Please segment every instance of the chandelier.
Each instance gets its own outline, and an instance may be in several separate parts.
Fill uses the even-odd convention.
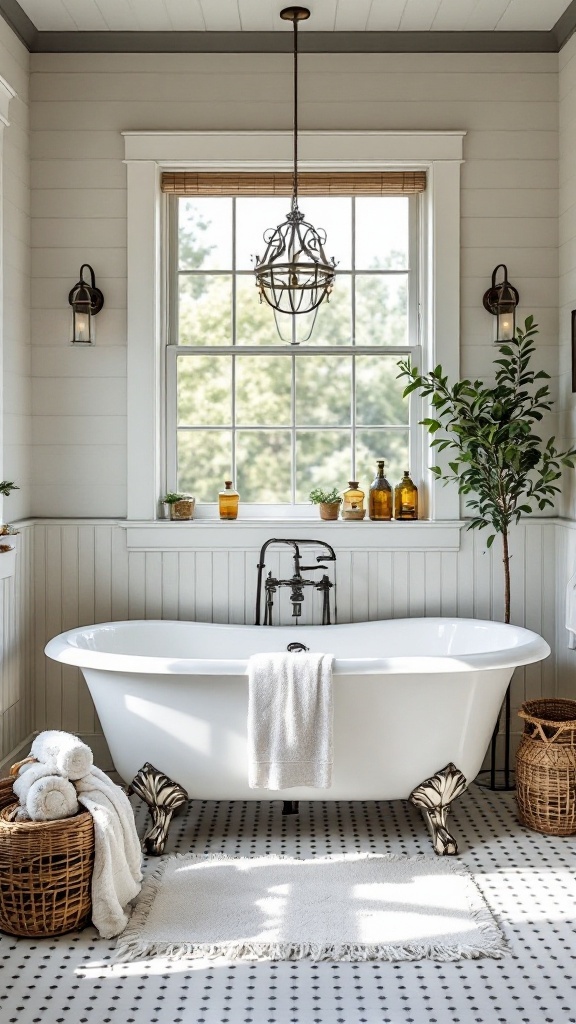
[[[279,17],[293,22],[294,92],[293,133],[293,179],[291,208],[284,222],[275,228],[267,229],[263,236],[266,247],[263,257],[255,256],[254,273],[261,300],[272,306],[279,336],[284,341],[278,314],[286,314],[291,317],[292,328],[290,342],[297,345],[294,314],[314,314],[304,341],[308,341],[312,333],[318,309],[324,299],[328,301],[334,284],[335,272],[335,260],[326,258],[324,248],[327,233],[304,220],[304,215],[298,208],[298,21],[309,19],[310,11],[304,7],[293,6],[282,10]]]

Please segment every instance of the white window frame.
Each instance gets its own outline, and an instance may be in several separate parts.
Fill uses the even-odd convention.
[[[127,520],[154,523],[164,483],[164,351],[167,334],[166,311],[166,217],[162,216],[165,200],[159,188],[162,170],[186,169],[213,170],[285,170],[291,167],[291,132],[125,132],[125,161],[127,165],[127,277],[128,334],[127,343],[128,484]],[[460,181],[464,132],[411,132],[307,131],[301,133],[299,167],[309,171],[356,171],[398,169],[427,170],[427,188],[422,198],[421,294],[425,295],[421,336],[426,340],[423,350],[423,370],[440,363],[451,377],[459,376]],[[426,496],[426,513],[431,523],[455,522],[459,515],[459,499],[455,488],[445,488],[430,481]],[[428,445],[423,443],[421,463],[415,470],[417,476],[427,478],[431,457]],[[263,507],[255,513],[262,519],[274,519]]]

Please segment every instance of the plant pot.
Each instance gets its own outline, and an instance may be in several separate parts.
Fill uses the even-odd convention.
[[[195,502],[195,498],[191,496],[187,496],[170,504],[170,516],[171,520],[181,521],[184,520],[192,520],[194,515]]]
[[[320,518],[324,520],[336,520],[338,517],[340,506],[340,502],[335,502],[331,503],[319,503]]]

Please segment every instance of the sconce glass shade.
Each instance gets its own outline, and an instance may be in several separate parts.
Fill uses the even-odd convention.
[[[83,264],[80,270],[80,279],[69,293],[69,302],[72,307],[72,333],[71,340],[74,345],[92,345],[94,341],[94,327],[93,318],[102,308],[104,304],[104,298],[102,293],[95,285],[95,276],[91,265]],[[90,285],[84,280],[83,272],[86,268],[89,272],[91,277]]]
[[[494,340],[497,345],[514,339],[516,327],[515,320],[515,311],[519,301],[519,292],[508,282],[506,265],[502,264],[496,267],[492,275],[492,281],[491,288],[484,294],[483,301],[484,307],[496,317],[495,324],[495,335]],[[496,275],[501,268],[504,273],[504,279],[496,284]]]

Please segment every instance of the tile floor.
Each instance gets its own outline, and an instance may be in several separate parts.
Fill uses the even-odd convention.
[[[489,792],[474,785],[454,805],[451,821],[465,859],[509,939],[511,955],[505,959],[437,963],[430,961],[395,963],[314,963],[309,961],[227,965],[157,961],[111,965],[114,943],[99,939],[93,928],[56,939],[22,940],[0,934],[0,1021],[4,1024],[175,1024],[493,1024],[569,1024],[576,1021],[576,837],[548,838],[520,827],[515,819],[513,795]],[[392,852],[411,855],[431,852],[426,830],[417,810],[405,802],[303,803],[299,817],[281,817],[281,803],[231,803],[195,802],[185,816],[175,819],[167,851],[223,852],[234,856],[271,852],[310,856],[352,851]],[[145,807],[135,801],[139,829],[146,825]]]

